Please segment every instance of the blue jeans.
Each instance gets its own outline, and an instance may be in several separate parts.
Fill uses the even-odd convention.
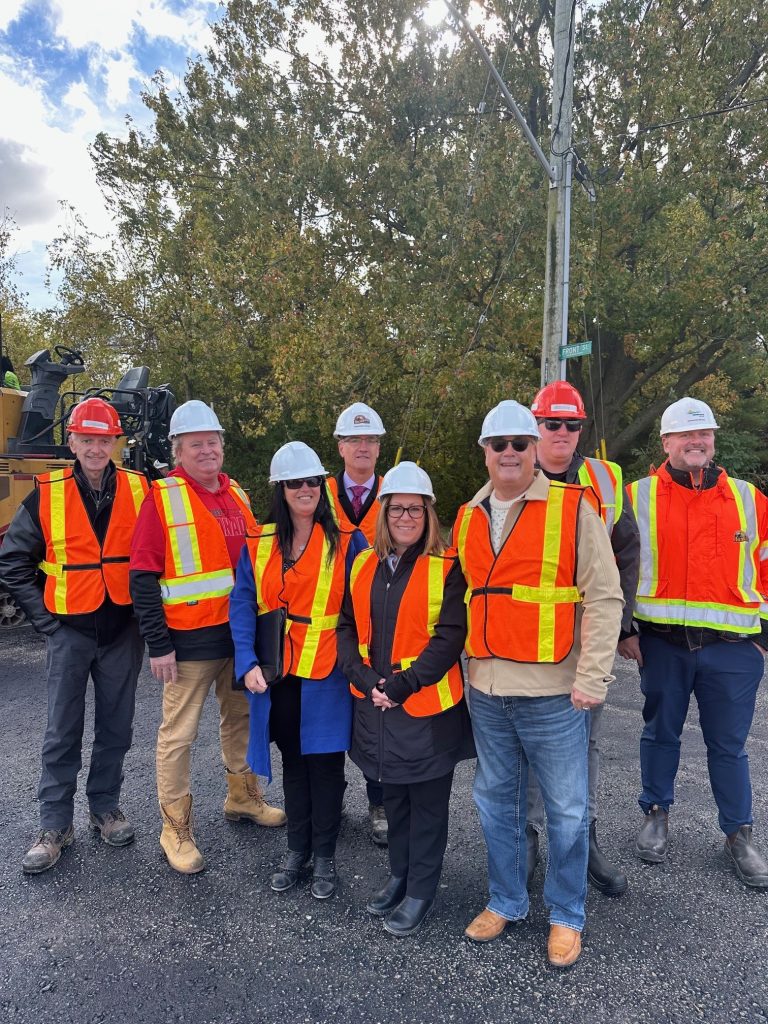
[[[544,897],[551,923],[563,925],[580,931],[584,928],[588,854],[588,807],[587,760],[589,715],[574,709],[568,695],[532,698],[491,696],[469,687],[469,703],[478,758],[474,792],[488,853],[489,909],[511,921],[521,919],[528,914],[526,820],[526,794],[529,764],[540,783],[546,812],[549,859],[544,886]]]
[[[754,713],[757,690],[765,669],[764,658],[751,641],[716,642],[694,650],[672,644],[652,632],[641,634],[640,645],[644,663],[640,671],[642,692],[645,698],[643,716],[645,723],[640,742],[642,789],[639,802],[646,814],[654,804],[667,811],[674,800],[674,784],[680,760],[680,741],[692,693],[697,698],[700,724],[706,747],[710,783],[718,809],[720,829],[728,836],[752,820],[752,795],[748,758],[745,748]]]
[[[600,742],[603,714],[605,707],[604,703],[594,707],[588,712],[590,724],[588,754],[588,811],[590,824],[597,820],[597,797],[601,751]],[[527,823],[540,833],[545,831],[545,816],[543,799],[534,773],[529,773],[527,792]]]

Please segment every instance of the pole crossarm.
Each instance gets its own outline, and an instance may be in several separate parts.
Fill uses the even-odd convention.
[[[443,0],[444,4],[455,19],[459,21],[471,39],[477,51],[482,57],[497,85],[508,107],[512,113],[538,161],[552,184],[558,184],[558,170],[550,161],[541,148],[537,140],[494,64],[483,43],[466,18],[449,0]]]

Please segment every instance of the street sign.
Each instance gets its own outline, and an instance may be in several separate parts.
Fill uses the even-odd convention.
[[[561,346],[559,350],[559,359],[564,360],[587,355],[591,355],[592,349],[592,341],[587,341]]]

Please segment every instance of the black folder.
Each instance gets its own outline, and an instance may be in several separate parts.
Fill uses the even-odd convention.
[[[283,606],[277,609],[262,613],[257,616],[255,650],[265,681],[270,684],[280,680],[284,675],[283,653],[287,613]]]

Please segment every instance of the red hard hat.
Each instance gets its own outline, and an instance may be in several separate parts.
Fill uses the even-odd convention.
[[[575,387],[566,381],[554,381],[541,388],[535,397],[530,410],[537,418],[586,419],[586,413],[581,395]]]
[[[94,397],[84,399],[75,406],[71,412],[67,425],[67,431],[85,435],[118,436],[122,434],[122,430],[119,417],[114,407],[101,398]]]

